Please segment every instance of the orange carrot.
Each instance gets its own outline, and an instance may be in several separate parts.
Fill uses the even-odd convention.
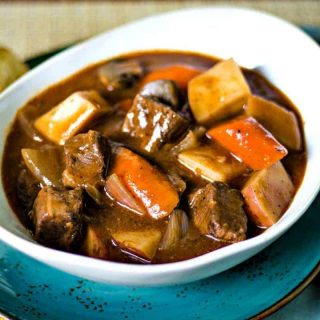
[[[177,205],[179,201],[179,195],[166,176],[141,157],[140,156],[125,148],[122,147],[118,149],[112,168],[111,166],[111,173],[116,173],[137,201],[139,201],[145,208],[149,215],[156,219],[162,218],[170,214]]]
[[[157,80],[171,80],[175,81],[180,88],[184,90],[186,90],[188,85],[188,82],[193,78],[201,73],[202,71],[186,66],[180,65],[174,65],[170,66],[157,69],[147,74],[142,81],[141,86],[142,86],[149,82]]]
[[[245,118],[239,118],[222,124],[209,130],[208,134],[245,163],[254,170],[260,170],[269,167],[276,162],[286,156],[288,152],[285,147],[280,144],[267,130],[252,117]]]

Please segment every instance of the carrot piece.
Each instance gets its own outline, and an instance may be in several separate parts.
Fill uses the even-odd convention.
[[[245,163],[254,170],[260,170],[269,167],[276,162],[286,156],[288,152],[286,148],[279,143],[267,130],[252,117],[245,118],[239,118],[222,124],[209,130],[208,134]]]
[[[113,165],[111,168],[111,173],[116,173],[121,180],[137,201],[138,201],[143,205],[152,218],[159,219],[169,215],[177,205],[179,201],[179,195],[166,176],[141,157],[126,148],[120,147],[117,152]]]
[[[193,78],[201,73],[202,71],[186,66],[180,65],[171,65],[173,66],[164,67],[153,71],[147,74],[143,79],[141,85],[141,87],[147,83],[152,81],[159,80],[171,80],[175,81],[180,88],[184,90],[186,90],[188,85],[188,82]]]

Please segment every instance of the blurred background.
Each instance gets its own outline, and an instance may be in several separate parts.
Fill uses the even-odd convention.
[[[96,34],[142,17],[154,14],[182,8],[213,5],[236,5],[266,11],[288,20],[296,24],[308,27],[320,27],[320,0],[309,1],[283,0],[257,0],[211,1],[207,0],[189,1],[178,0],[172,1],[161,0],[155,1],[125,0],[109,1],[4,1],[0,1],[0,45],[10,48],[23,60],[45,52],[77,42]]]

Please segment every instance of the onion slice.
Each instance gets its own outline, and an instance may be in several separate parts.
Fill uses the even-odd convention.
[[[108,177],[106,181],[105,188],[105,190],[108,196],[113,200],[114,200],[120,205],[140,215],[145,215],[146,211],[144,207],[140,204],[137,201],[125,186],[117,174],[114,173]]]
[[[186,236],[189,228],[189,221],[187,215],[183,210],[177,209],[171,213],[166,231],[161,241],[159,249],[162,250],[168,250],[173,248],[177,246],[181,240],[182,239]]]

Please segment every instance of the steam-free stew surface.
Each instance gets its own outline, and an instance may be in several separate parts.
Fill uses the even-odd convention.
[[[66,145],[73,153],[73,146],[67,141],[59,143],[47,138],[35,124],[40,117],[76,92],[94,90],[106,101],[108,111],[92,119],[80,130],[80,134],[93,130],[107,139],[109,163],[104,166],[103,178],[110,182],[91,191],[83,185],[79,187],[61,183],[62,177],[52,189],[75,192],[63,195],[63,199],[77,197],[76,190],[81,189],[83,200],[81,210],[81,229],[77,234],[77,243],[64,248],[53,242],[41,242],[46,245],[108,260],[137,263],[160,263],[178,261],[195,257],[259,234],[268,226],[276,222],[289,205],[303,178],[306,161],[301,119],[297,111],[288,98],[256,72],[242,69],[252,95],[271,101],[285,110],[293,112],[298,128],[301,141],[298,147],[286,146],[287,155],[281,155],[281,168],[253,168],[242,160],[240,146],[224,145],[226,140],[218,129],[220,125],[232,123],[233,119],[240,119],[243,126],[250,115],[264,128],[263,114],[257,112],[254,104],[255,114],[246,114],[243,108],[248,102],[243,102],[240,111],[225,117],[218,117],[216,121],[198,120],[196,113],[187,103],[196,93],[201,79],[188,84],[188,80],[195,79],[219,62],[215,58],[188,53],[152,52],[134,54],[121,57],[117,62],[132,61],[143,68],[143,75],[124,80],[125,87],[114,94],[113,88],[103,81],[101,70],[108,62],[93,65],[50,87],[29,101],[18,113],[8,135],[3,156],[2,175],[6,194],[13,209],[23,224],[34,234],[36,225],[34,198],[46,183],[33,174],[20,153],[22,149],[52,150],[48,152],[48,162],[55,172],[65,168],[59,168],[60,158],[66,157]],[[180,117],[179,130],[160,146],[154,145],[142,146],[137,140],[141,133],[134,135],[130,126],[124,126],[130,112],[134,97],[141,92],[143,85],[155,80],[166,79],[166,71],[178,73],[180,66],[188,68],[187,72],[174,79],[179,89],[180,104],[176,107],[161,99],[150,99],[159,103],[158,108],[168,108]],[[136,210],[130,210],[118,201],[112,188],[116,179],[122,179],[121,185],[127,187],[125,174],[121,165],[125,159],[135,159],[136,155],[148,163],[139,162],[145,175],[158,176],[170,183],[170,188],[165,187],[161,206],[170,210],[181,209],[165,215],[159,218],[152,217],[148,212],[148,208],[138,201]],[[284,188],[293,188],[290,195],[279,189],[284,197],[290,197],[289,203],[285,202],[280,215],[274,214],[265,218],[256,218],[247,200],[251,198],[252,185],[257,186],[260,181],[265,181],[265,185],[285,174],[284,170],[288,172],[291,182]],[[227,174],[223,185],[199,173],[199,169],[191,170],[197,155],[212,147],[215,152],[222,152],[222,159],[236,163],[232,175]],[[198,209],[211,215],[211,204],[228,201],[230,207],[222,205],[216,213],[222,226],[225,210],[235,213],[227,222],[240,230],[235,237],[226,230],[216,230],[200,225],[202,217],[197,220],[194,216]],[[176,146],[192,129],[198,140],[198,147],[179,151]],[[149,256],[139,252],[140,245],[144,251],[144,234],[157,244]],[[167,235],[168,224],[174,228],[179,223],[179,235]],[[124,240],[123,232],[133,241],[143,241],[134,248]],[[58,204],[60,197],[47,190],[43,197],[51,195]],[[276,141],[281,145],[282,132],[276,131],[271,134],[278,135]],[[88,238],[99,244],[97,249],[91,242],[87,244]],[[139,103],[143,104],[149,98],[147,93]],[[179,190],[179,184],[186,183],[185,190]],[[204,205],[200,200],[201,195],[209,203]],[[177,237],[176,245],[170,245],[172,238]],[[135,240],[140,231],[142,239]],[[33,154],[27,152],[23,157],[29,157]],[[270,177],[274,171],[278,177]],[[173,175],[178,183],[172,183]],[[168,192],[174,187],[174,195]],[[245,223],[247,230],[240,229]],[[239,190],[234,198],[234,189]],[[38,206],[42,204],[37,196]],[[96,197],[91,194],[98,190]],[[190,92],[191,85],[196,88]],[[62,230],[54,229],[57,234]],[[285,134],[290,129],[284,128]],[[252,184],[247,185],[251,178]],[[171,204],[165,203],[171,199]]]

